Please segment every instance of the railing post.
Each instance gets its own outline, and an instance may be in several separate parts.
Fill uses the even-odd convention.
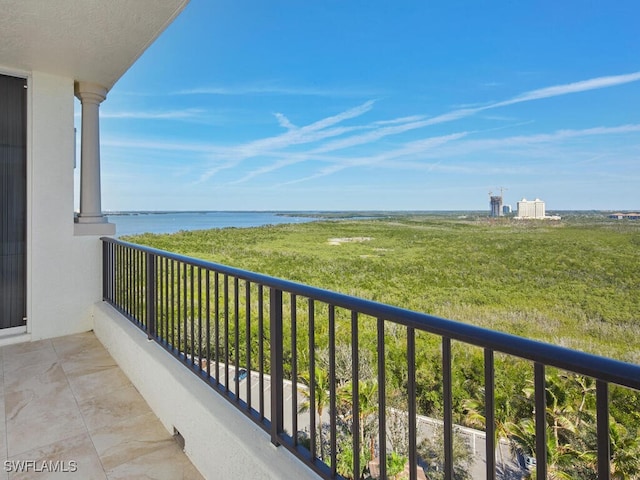
[[[535,420],[536,442],[536,448],[535,453],[537,461],[536,466],[537,480],[545,480],[547,477],[547,463],[546,440],[546,388],[545,365],[540,363],[534,363],[534,370],[535,398]]]
[[[450,480],[454,478],[453,438],[453,407],[452,384],[452,358],[451,339],[447,337],[442,337],[443,398],[444,451],[444,478]]]
[[[496,474],[496,463],[495,458],[496,452],[495,419],[495,370],[494,353],[492,349],[485,348],[484,353],[485,392],[485,435],[486,445],[485,449],[486,469],[486,479],[495,478]],[[499,449],[500,438],[497,438],[498,446]]]
[[[387,479],[387,469],[386,430],[386,373],[385,336],[384,319],[380,317],[377,320],[377,334],[378,356],[378,431],[379,453],[379,466],[380,478]]]
[[[409,433],[409,480],[417,480],[417,423],[416,388],[416,376],[415,329],[411,327],[407,327],[407,351],[408,383],[408,419],[409,423],[408,427]]]
[[[598,458],[597,460],[598,470],[598,480],[609,480],[611,475],[610,470],[610,459],[609,407],[608,384],[601,380],[596,380],[597,427]]]
[[[106,241],[102,240],[102,298],[105,302],[108,298],[108,280],[110,272],[109,271],[109,261],[108,263],[109,253],[108,248],[109,246]]]
[[[146,284],[146,318],[148,339],[150,340],[154,339],[156,332],[156,255],[148,252],[146,254]]]
[[[280,444],[278,437],[283,430],[284,403],[283,400],[283,378],[284,374],[283,363],[283,299],[282,291],[275,288],[270,288],[270,364],[271,398],[271,442],[277,446]]]

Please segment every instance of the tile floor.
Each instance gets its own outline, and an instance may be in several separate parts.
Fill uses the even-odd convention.
[[[82,334],[29,343],[5,346],[0,351],[0,479],[32,479],[43,480],[52,478],[103,479],[162,479],[171,480],[203,478],[191,463],[93,333]],[[34,461],[29,472],[16,472],[20,461]],[[47,468],[68,470],[56,473],[46,472]]]

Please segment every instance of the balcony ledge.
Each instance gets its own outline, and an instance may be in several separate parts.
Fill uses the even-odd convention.
[[[104,222],[102,223],[74,223],[74,236],[110,236],[115,234],[116,230],[115,224],[111,223]]]

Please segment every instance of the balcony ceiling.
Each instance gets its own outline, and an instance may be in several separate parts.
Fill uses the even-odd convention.
[[[34,70],[70,77],[76,80],[93,82],[110,89],[113,85],[185,7],[190,0],[0,0],[0,67],[29,71]]]

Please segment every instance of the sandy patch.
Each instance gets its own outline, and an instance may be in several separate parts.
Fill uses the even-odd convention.
[[[344,238],[332,238],[328,239],[328,244],[331,245],[340,245],[344,243],[360,243],[372,240],[374,238],[370,237],[346,237]]]

